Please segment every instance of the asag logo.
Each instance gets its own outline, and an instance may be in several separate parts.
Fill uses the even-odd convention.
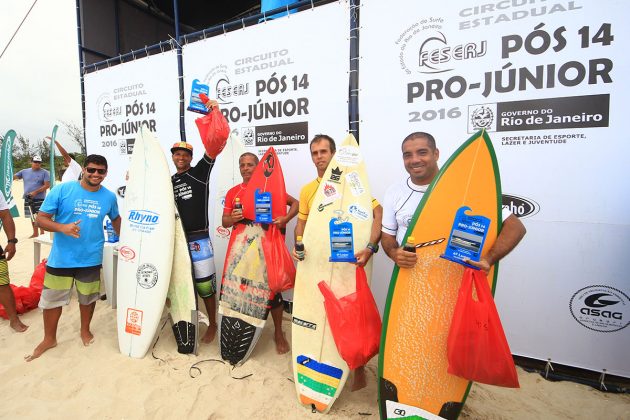
[[[502,205],[503,209],[507,209],[511,211],[514,215],[520,218],[524,218],[532,216],[538,213],[540,209],[539,204],[532,200],[524,197],[514,196],[515,195],[502,194]]]
[[[630,300],[625,293],[613,287],[602,285],[595,285],[583,288],[577,291],[572,297],[569,304],[569,308],[574,319],[581,325],[593,331],[606,332],[613,332],[621,330],[628,326],[630,322]]]

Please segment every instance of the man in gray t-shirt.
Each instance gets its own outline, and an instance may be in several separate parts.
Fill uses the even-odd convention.
[[[42,161],[41,156],[35,155],[32,159],[31,168],[23,169],[14,175],[14,179],[23,179],[24,183],[24,209],[25,217],[30,217],[32,222],[33,230],[32,238],[38,236],[38,229],[35,220],[35,216],[44,200],[46,195],[46,191],[50,186],[50,176],[49,172],[41,167]],[[43,230],[40,229],[40,234],[43,234]]]

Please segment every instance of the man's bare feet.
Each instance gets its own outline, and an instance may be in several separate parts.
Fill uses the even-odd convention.
[[[290,347],[286,339],[284,332],[281,330],[276,330],[274,334],[274,338],[276,347],[276,350],[278,354],[283,354],[287,353],[290,349]]]
[[[25,361],[29,362],[39,357],[46,351],[56,346],[57,344],[56,340],[50,340],[44,339],[34,350],[32,354],[30,355],[25,356]]]
[[[85,347],[86,346],[87,347],[88,346],[94,342],[94,338],[93,334],[89,331],[85,332],[81,332],[81,339]]]
[[[29,239],[37,237],[37,235],[36,234],[32,234],[32,235],[28,237]]]
[[[16,317],[16,319],[10,322],[10,327],[16,331],[17,332],[23,332],[27,330],[28,328],[28,326],[22,323],[20,319]]]
[[[206,344],[211,343],[214,339],[217,329],[217,324],[215,323],[210,323],[206,332],[202,338],[201,337],[201,342]]]
[[[354,370],[354,380],[351,389],[352,392],[359,390],[366,387],[367,383],[365,372],[365,366],[361,366]]]

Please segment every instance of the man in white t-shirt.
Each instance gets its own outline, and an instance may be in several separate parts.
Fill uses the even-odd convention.
[[[416,253],[405,251],[402,247],[402,241],[413,216],[421,200],[429,185],[437,175],[439,171],[437,163],[439,156],[439,151],[436,146],[435,140],[431,134],[422,132],[414,132],[407,136],[402,143],[403,162],[406,170],[410,175],[407,179],[392,186],[387,190],[383,205],[383,212],[381,244],[385,252],[400,268],[412,268],[416,263],[417,257]],[[526,233],[526,229],[520,220],[508,211],[503,211],[503,226],[492,248],[478,262],[466,261],[487,272],[490,267],[510,252],[520,241]]]
[[[64,163],[67,167],[63,174],[61,178],[61,183],[69,181],[74,181],[79,180],[82,173],[82,168],[80,164],[78,164],[71,154],[67,152],[63,146],[59,142],[55,140],[55,143],[57,148],[61,154],[64,160]],[[51,139],[48,135],[46,138]]]

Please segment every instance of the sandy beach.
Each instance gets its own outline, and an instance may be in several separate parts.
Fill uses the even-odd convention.
[[[152,354],[140,360],[128,358],[118,351],[115,311],[101,300],[97,304],[92,324],[95,342],[87,348],[83,346],[79,336],[79,310],[75,295],[70,305],[64,308],[57,336],[59,346],[48,351],[40,358],[29,363],[23,360],[43,338],[42,312],[38,309],[21,316],[22,321],[30,327],[25,333],[17,334],[10,329],[8,321],[0,318],[0,419],[26,418],[60,419],[65,418],[105,419],[244,419],[248,418],[277,419],[322,418],[297,404],[291,366],[291,353],[277,356],[273,340],[273,328],[270,321],[250,359],[241,367],[234,369],[221,361],[217,339],[208,345],[200,345],[198,356],[178,354],[172,332],[168,323],[160,333]],[[474,384],[460,418],[481,419],[630,419],[630,395],[600,392],[590,387],[569,382],[548,382],[537,373],[528,373],[518,367],[521,388],[517,390]],[[347,386],[326,418],[332,419],[361,418],[378,418],[376,377],[377,357],[368,364],[368,387],[353,393]],[[19,242],[16,255],[9,263],[12,284],[28,285],[33,269],[33,241],[27,238],[32,232],[29,218],[20,217],[15,220]],[[14,193],[22,214],[21,182],[14,182]],[[290,317],[285,313],[284,329],[290,342]],[[49,247],[42,246],[42,257],[48,255]],[[0,243],[6,244],[4,232],[0,236]]]

